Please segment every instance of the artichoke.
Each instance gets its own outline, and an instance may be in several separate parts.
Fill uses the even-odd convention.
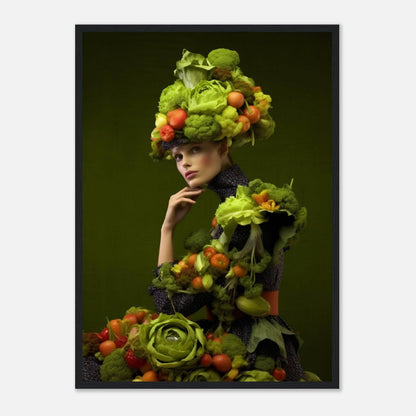
[[[158,318],[143,326],[139,332],[140,342],[144,347],[149,360],[153,367],[157,368],[174,369],[178,368],[183,369],[191,368],[196,365],[203,354],[206,340],[201,327],[196,323],[186,318],[181,313],[177,313],[173,315],[160,314]]]

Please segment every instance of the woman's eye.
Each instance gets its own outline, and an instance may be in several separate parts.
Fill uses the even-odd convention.
[[[178,154],[179,155],[175,155],[174,158],[177,162],[181,160],[182,160],[182,155]]]
[[[201,149],[201,147],[197,146],[196,146],[192,148],[192,152],[194,153],[198,153]]]

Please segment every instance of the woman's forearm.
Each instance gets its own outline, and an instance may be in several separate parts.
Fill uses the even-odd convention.
[[[159,265],[165,262],[174,262],[173,234],[173,228],[167,227],[162,226],[161,231],[160,243],[159,250],[158,265]]]

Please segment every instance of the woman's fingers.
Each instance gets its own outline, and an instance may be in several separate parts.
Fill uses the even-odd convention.
[[[197,203],[196,202],[195,200],[187,198],[181,198],[176,202],[179,204],[183,207],[187,206],[188,203],[193,204]]]

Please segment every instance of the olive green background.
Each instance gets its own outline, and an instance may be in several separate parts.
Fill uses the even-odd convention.
[[[276,132],[269,140],[232,150],[233,159],[250,179],[258,178],[280,185],[294,179],[293,188],[299,200],[308,210],[308,225],[298,242],[285,256],[285,269],[280,290],[280,314],[305,341],[301,349],[302,363],[305,369],[315,372],[324,380],[331,381],[332,275],[332,238],[331,59],[331,33],[319,32],[133,32],[83,32],[82,116],[82,324],[85,331],[99,331],[106,325],[106,319],[122,318],[125,310],[133,305],[154,308],[153,300],[147,292],[157,260],[160,229],[169,197],[186,185],[172,162],[154,162],[149,158],[150,138],[160,93],[164,87],[174,82],[173,70],[184,49],[207,55],[210,50],[221,47],[237,50],[240,55],[240,66],[246,76],[252,77],[273,100],[270,112],[277,124]],[[175,232],[175,257],[185,254],[182,243],[185,236],[196,228],[209,228],[219,200],[215,194],[207,189]],[[195,318],[204,316],[200,311]]]

